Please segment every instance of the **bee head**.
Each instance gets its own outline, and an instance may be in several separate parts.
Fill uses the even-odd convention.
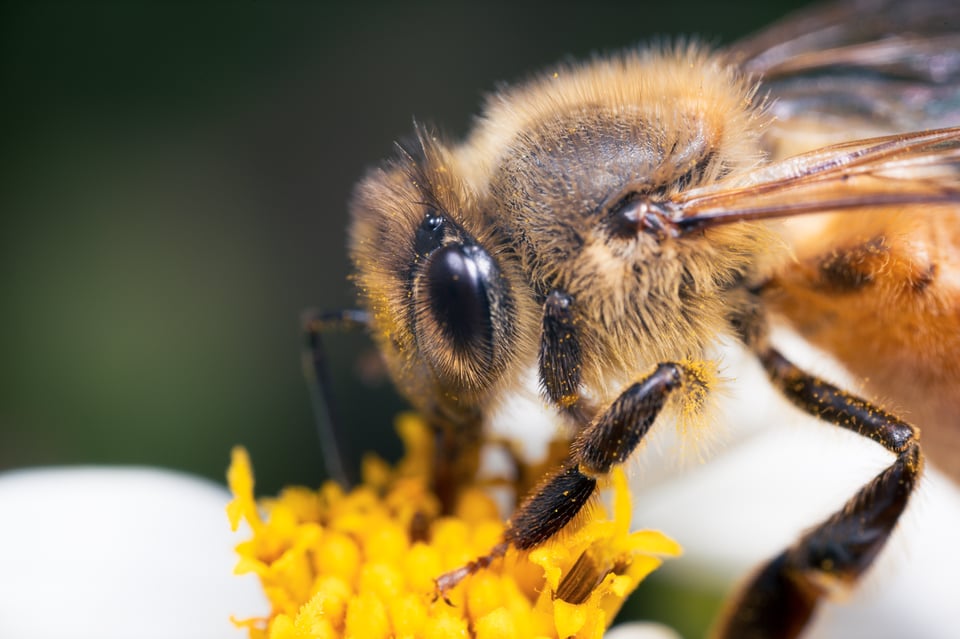
[[[371,173],[358,187],[353,202],[350,248],[362,303],[372,311],[374,334],[396,383],[420,409],[457,419],[457,412],[474,410],[502,379],[523,345],[522,330],[529,322],[518,321],[520,316],[533,313],[523,287],[517,287],[516,261],[504,251],[504,241],[482,220],[480,201],[459,176],[448,149],[438,140],[421,128],[414,144],[401,150],[398,159]]]

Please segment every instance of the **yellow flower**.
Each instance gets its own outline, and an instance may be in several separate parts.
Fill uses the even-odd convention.
[[[485,554],[502,540],[504,526],[494,502],[477,486],[465,488],[452,515],[441,515],[438,499],[430,492],[431,437],[427,425],[412,415],[402,415],[397,424],[408,454],[394,469],[373,456],[364,461],[364,484],[348,493],[331,481],[316,491],[300,488],[285,488],[277,498],[255,502],[251,464],[244,449],[235,448],[227,479],[234,498],[226,509],[234,530],[245,519],[253,532],[252,538],[239,544],[237,573],[256,572],[273,609],[269,617],[234,622],[249,629],[250,639],[423,638],[601,637],[624,601],[646,575],[660,565],[662,556],[678,556],[680,547],[658,531],[629,531],[631,508],[628,487],[622,470],[612,473],[612,518],[602,505],[592,505],[582,525],[525,554],[509,549],[504,557],[467,578],[441,598],[437,596],[435,578]]]

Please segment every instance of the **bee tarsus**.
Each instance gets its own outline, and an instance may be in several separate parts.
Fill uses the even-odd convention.
[[[448,592],[468,576],[486,568],[495,560],[504,556],[508,548],[508,543],[501,543],[496,546],[488,553],[454,570],[447,572],[435,579],[436,589],[434,595],[434,601],[438,598],[442,598],[447,605],[454,606],[453,602],[446,596]]]

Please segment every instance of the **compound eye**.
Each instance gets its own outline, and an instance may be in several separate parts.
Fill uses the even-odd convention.
[[[430,256],[425,275],[425,281],[430,313],[437,328],[447,343],[452,346],[456,356],[479,366],[489,365],[493,357],[494,331],[488,294],[491,281],[496,276],[496,268],[487,253],[477,246],[467,245],[449,245],[438,248]]]

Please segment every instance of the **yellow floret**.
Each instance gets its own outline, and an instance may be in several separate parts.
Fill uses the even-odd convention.
[[[547,637],[600,637],[628,595],[648,573],[661,564],[660,556],[675,556],[681,551],[675,542],[654,531],[630,532],[630,500],[625,478],[620,470],[613,474],[613,518],[601,507],[593,507],[584,525],[523,555],[512,550],[441,597],[437,596],[434,579],[486,553],[503,539],[504,525],[493,500],[478,487],[465,487],[451,516],[440,516],[439,500],[429,491],[432,455],[430,431],[422,421],[406,414],[397,421],[408,455],[394,468],[370,456],[364,463],[364,484],[348,493],[330,481],[315,491],[304,488],[286,488],[277,498],[255,502],[253,495],[253,474],[244,450],[236,448],[227,477],[234,497],[226,510],[234,530],[245,519],[254,535],[238,545],[237,573],[255,572],[273,608],[268,618],[236,621],[254,639],[319,639],[348,637],[405,639]],[[572,604],[555,596],[580,555],[590,558],[586,587]]]

